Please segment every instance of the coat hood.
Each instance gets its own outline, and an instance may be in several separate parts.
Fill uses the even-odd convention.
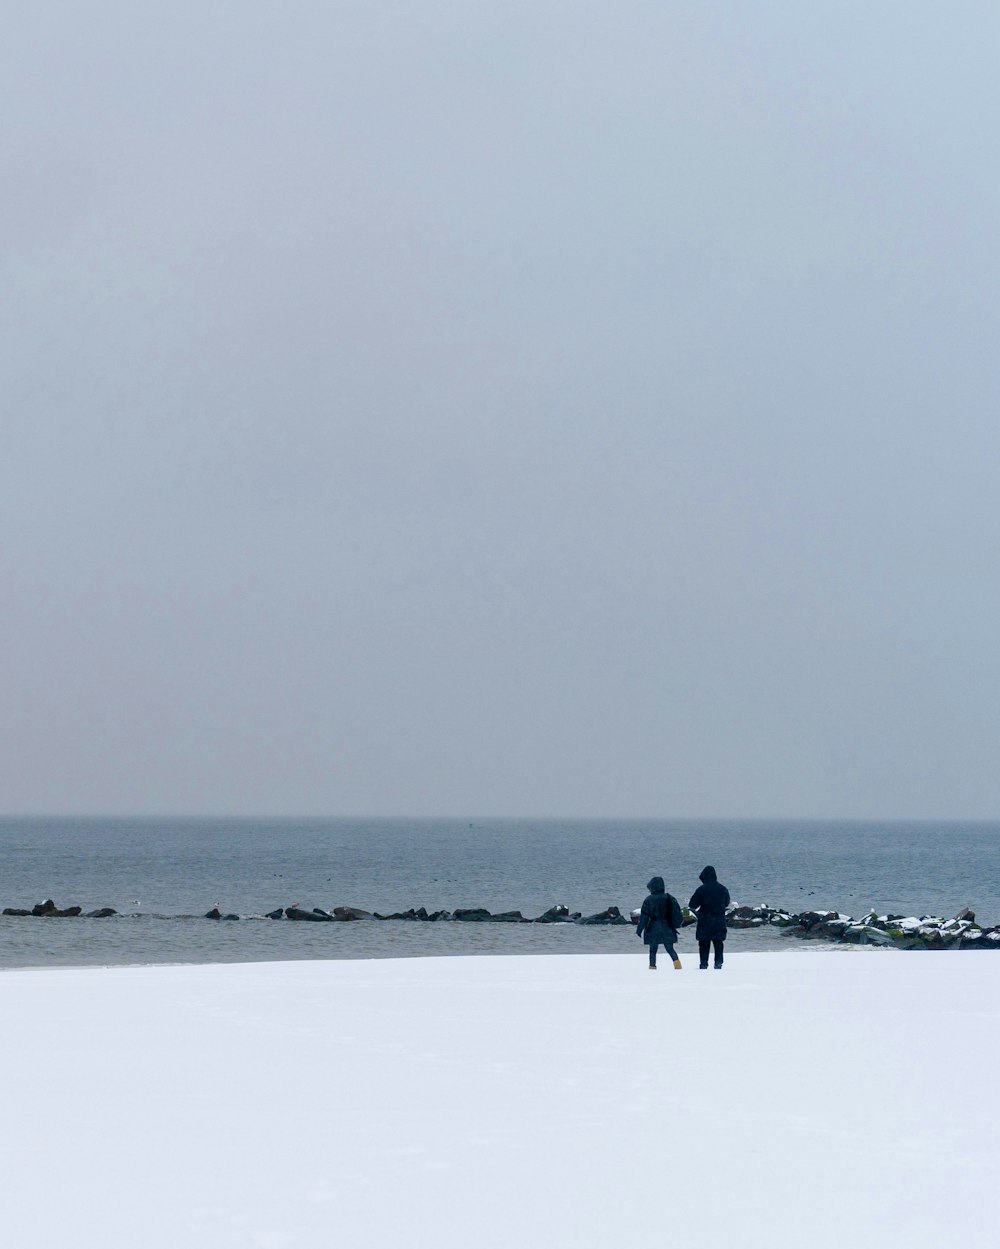
[[[713,882],[717,880],[717,876],[716,869],[711,865],[705,867],[699,875],[699,879],[704,883]]]
[[[663,878],[659,876],[655,876],[647,883],[647,889],[653,894],[661,894],[665,893],[665,886]]]

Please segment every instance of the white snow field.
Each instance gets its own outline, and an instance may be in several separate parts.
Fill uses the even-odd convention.
[[[683,971],[647,972],[639,942],[633,956],[490,957],[18,971],[0,973],[3,1033],[0,1233],[8,1245],[44,1237],[72,1246],[204,1244],[269,1248],[309,1244],[532,1246],[853,1244],[867,1246],[1000,1245],[997,1174],[999,957],[979,953],[792,952],[733,955],[722,973],[700,972],[685,951]]]

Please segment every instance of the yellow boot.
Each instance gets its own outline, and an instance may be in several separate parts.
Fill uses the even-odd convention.
[[[675,970],[682,970],[682,965],[680,959],[673,959],[673,966]]]

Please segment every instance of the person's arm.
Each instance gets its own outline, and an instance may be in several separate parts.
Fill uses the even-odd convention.
[[[723,886],[724,898],[724,908],[727,908],[730,904],[730,894],[727,888]]]
[[[675,897],[671,896],[671,925],[676,933],[679,931],[683,922],[683,914],[679,902]]]
[[[650,918],[649,903],[648,897],[643,903],[640,912],[640,917],[637,924],[636,929],[637,936],[642,937],[649,923]]]
[[[695,911],[700,907],[702,899],[702,892],[703,886],[699,886],[695,891],[690,900],[688,905],[690,910]]]

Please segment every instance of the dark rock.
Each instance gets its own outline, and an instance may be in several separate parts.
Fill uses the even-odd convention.
[[[773,907],[730,907],[724,917],[730,928],[759,928],[769,923],[782,912],[774,911]]]
[[[966,907],[961,909],[954,917],[954,921],[965,921],[971,923],[975,923],[976,921],[975,913],[970,909]]]
[[[1000,950],[1000,927],[993,927],[988,929],[972,928],[964,931],[958,941],[961,948],[988,950]]]
[[[492,915],[490,922],[497,923],[525,923],[530,921],[525,918],[519,910],[499,913]]]
[[[85,917],[90,918],[105,918],[114,916],[118,914],[114,908],[104,907],[87,913]]]
[[[240,921],[240,915],[233,913],[228,913],[221,917],[223,921]]]
[[[335,919],[342,921],[369,920],[375,918],[371,913],[356,907],[350,906],[338,906],[333,908],[333,914]]]
[[[682,909],[682,927],[687,927],[697,922],[697,915],[687,907],[685,905]],[[637,922],[639,912],[635,912],[635,917],[632,922]]]
[[[82,915],[82,907],[76,906],[63,909],[57,908],[52,900],[48,900],[36,905],[31,912],[32,916],[47,917],[76,917]]]
[[[628,923],[617,906],[609,906],[605,911],[581,918],[578,922],[582,925],[620,925]]]
[[[492,919],[491,912],[483,908],[474,908],[466,909],[458,908],[453,913],[453,919],[457,921],[468,922],[486,922]]]
[[[273,920],[276,920],[284,918],[284,908],[279,907],[279,908],[267,913],[266,917]]]
[[[376,920],[416,920],[418,917],[415,910],[412,908],[405,912],[399,912],[388,914],[374,913]]]
[[[889,924],[888,916],[879,916],[875,910],[871,909],[863,916],[857,922],[867,927],[883,931],[887,931]]]
[[[536,918],[533,922],[538,923],[545,923],[566,922],[570,917],[567,906],[557,905],[550,908],[540,916]]]
[[[825,937],[833,939],[846,939],[850,926],[846,920],[825,920],[815,925],[809,930],[812,936]]]
[[[2,914],[8,916],[30,916],[34,913],[29,909],[8,907],[3,909]]]
[[[314,914],[324,921],[333,921],[333,915],[329,912],[321,908],[316,907],[312,909]]]
[[[839,913],[835,911],[829,912],[805,911],[793,917],[793,922],[798,924],[808,931],[808,930],[821,923],[827,921],[840,919]]]
[[[296,906],[285,907],[285,915],[290,920],[306,922],[322,922],[333,919],[324,913],[318,913],[314,910],[305,910]]]
[[[221,920],[222,916],[218,907],[214,907],[207,912],[206,911],[204,918],[215,920]]]

